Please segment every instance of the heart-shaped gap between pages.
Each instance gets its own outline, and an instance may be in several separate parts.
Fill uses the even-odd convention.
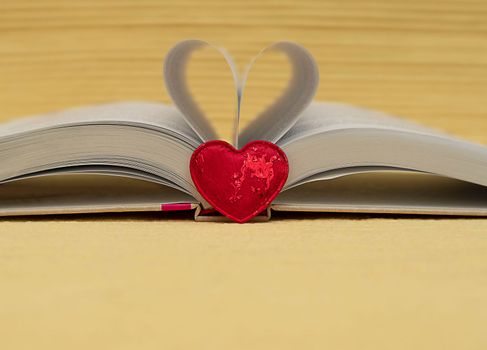
[[[173,102],[188,123],[203,142],[218,139],[218,136],[210,122],[196,102],[189,89],[186,74],[186,68],[192,53],[196,50],[206,47],[214,48],[223,56],[229,67],[234,80],[236,105],[234,119],[233,145],[237,148],[255,140],[263,140],[275,143],[281,137],[293,126],[303,111],[311,102],[316,92],[319,81],[318,67],[311,54],[303,47],[295,43],[284,41],[278,42],[264,49],[251,61],[242,75],[239,74],[234,61],[227,51],[202,40],[186,40],[175,45],[167,54],[164,63],[164,79],[167,91]],[[251,121],[244,130],[240,132],[240,115],[245,85],[254,64],[262,55],[271,50],[279,51],[286,55],[291,65],[292,74],[288,85],[280,96]]]

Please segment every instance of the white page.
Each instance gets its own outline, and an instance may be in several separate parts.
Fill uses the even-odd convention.
[[[243,76],[241,86],[241,94],[243,95],[246,81],[248,78],[253,65],[261,55],[268,51],[278,51],[284,53],[288,58],[292,68],[292,76],[288,86],[279,98],[278,98],[252,121],[240,134],[238,138],[238,144],[242,146],[254,140],[266,140],[272,142],[278,141],[297,121],[301,114],[311,102],[316,92],[319,82],[319,74],[318,67],[311,54],[303,47],[295,43],[282,41],[276,43],[261,51],[259,55],[252,60]],[[243,97],[240,97],[240,103],[243,103]]]
[[[164,63],[164,77],[166,88],[174,104],[179,110],[186,121],[193,129],[196,134],[204,141],[213,140],[219,138],[213,127],[193,97],[189,89],[186,74],[186,69],[188,61],[194,51],[202,48],[209,47],[218,51],[223,57],[232,73],[235,85],[235,97],[236,113],[233,119],[237,119],[240,91],[238,74],[235,63],[229,54],[222,48],[217,47],[201,40],[187,40],[179,43],[172,48],[166,56]]]
[[[361,128],[377,128],[408,131],[433,135],[450,136],[444,133],[413,122],[403,118],[392,116],[382,112],[340,103],[326,102],[313,102],[303,112],[293,126],[282,138],[277,141],[278,145],[283,146],[290,142],[316,134],[323,133],[335,130]]]
[[[17,120],[0,126],[0,160],[3,166],[0,170],[0,181],[9,181],[16,178],[38,176],[48,173],[52,174],[81,171],[91,173],[85,170],[91,167],[93,173],[117,174],[135,178],[143,178],[165,184],[192,195],[200,201],[205,202],[194,187],[189,172],[189,159],[194,149],[202,142],[175,108],[158,103],[140,102],[122,102],[89,107],[75,108],[59,112]]]
[[[184,141],[189,143],[196,148],[202,141],[187,123],[176,108],[159,103],[134,101],[135,102],[118,102],[102,104],[93,106],[73,108],[41,115],[26,117],[6,123],[0,124],[0,142],[5,138],[10,138],[17,135],[31,132],[77,125],[134,125],[168,133]]]
[[[302,117],[288,133],[277,143],[287,154],[290,164],[290,172],[285,189],[311,180],[316,181],[320,176],[327,178],[330,171],[339,172],[342,168],[345,175],[355,171],[360,172],[369,167],[387,167],[420,171],[458,179],[487,186],[487,147],[452,137],[446,134],[400,119],[361,108],[329,103],[314,103],[303,113]]]
[[[196,207],[197,201],[189,195],[177,190],[160,184],[120,177],[96,175],[52,175],[28,179],[2,184],[0,194],[0,216],[21,215],[33,215],[83,213],[114,212],[159,211],[163,210],[163,204],[184,203]]]
[[[253,140],[266,140],[274,143],[291,128],[305,108],[310,104],[316,92],[319,80],[318,68],[311,54],[304,48],[296,43],[288,42],[278,42],[262,50],[250,63],[244,73],[240,77],[233,58],[223,49],[200,40],[188,40],[179,43],[172,48],[167,55],[164,64],[164,76],[166,88],[174,103],[181,112],[187,122],[200,137],[203,141],[216,140],[218,136],[208,119],[198,106],[189,89],[186,77],[186,66],[193,52],[204,47],[209,47],[218,51],[224,58],[233,76],[235,87],[234,146],[239,147]],[[239,135],[239,123],[241,106],[243,99],[245,85],[253,65],[262,55],[271,50],[283,52],[289,59],[292,69],[292,78],[288,86],[281,96],[259,115]]]
[[[384,213],[407,214],[464,215],[487,215],[487,187],[429,174],[393,171],[378,171],[374,173],[348,175],[343,177],[305,184],[281,193],[274,201],[272,205],[273,210],[293,211]]]

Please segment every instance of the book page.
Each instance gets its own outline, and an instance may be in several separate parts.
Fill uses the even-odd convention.
[[[164,79],[167,90],[174,104],[178,108],[186,122],[203,141],[218,139],[218,136],[212,125],[195,100],[190,91],[186,76],[186,69],[188,61],[194,51],[202,48],[209,47],[218,51],[223,57],[232,73],[235,86],[235,107],[236,113],[233,117],[236,121],[238,117],[240,94],[239,78],[236,66],[231,56],[223,49],[201,40],[185,40],[175,45],[167,54],[164,63]]]
[[[0,183],[23,178],[62,173],[97,173],[145,179],[172,187],[203,201],[192,182],[189,170],[189,160],[193,151],[201,144],[201,140],[175,108],[156,103],[140,102],[123,102],[90,107],[77,108],[55,113],[18,120],[0,126],[0,159],[3,165],[0,169]]]
[[[313,102],[309,106],[301,115],[297,121],[293,126],[282,138],[278,140],[277,144],[282,146],[290,142],[316,134],[323,133],[335,130],[361,128],[376,128],[407,131],[433,135],[441,135],[449,138],[449,135],[413,122],[406,119],[392,116],[385,113],[368,109],[345,104],[329,102]]]
[[[0,194],[0,216],[23,215],[34,215],[84,213],[115,212],[160,211],[171,205],[186,204],[183,208],[188,210],[196,207],[198,202],[189,195],[170,187],[154,183],[121,177],[116,177],[100,175],[69,175],[63,174],[38,177],[11,182],[6,184],[2,184]]]
[[[261,55],[270,50],[279,51],[285,54],[288,58],[292,68],[292,76],[288,86],[279,98],[275,101],[254,119],[240,134],[238,138],[238,144],[242,146],[254,140],[266,140],[275,143],[297,122],[301,114],[308,106],[311,102],[316,92],[319,82],[319,74],[318,67],[311,54],[303,47],[295,43],[282,41],[276,43],[261,51],[261,53],[252,60],[242,78],[240,103],[245,103],[243,98],[245,83],[249,76],[253,65]]]
[[[345,105],[328,103],[313,103],[303,114],[290,131],[277,143],[287,155],[290,165],[290,172],[285,188],[290,188],[308,182],[329,178],[331,175],[357,173],[378,167],[409,170],[439,175],[487,186],[487,147],[456,138],[441,132],[421,126],[409,121],[389,116],[385,114]]]
[[[161,103],[133,101],[135,102],[118,102],[102,104],[93,106],[73,108],[41,115],[26,117],[6,123],[0,124],[0,138],[10,138],[25,133],[78,125],[132,125],[164,132],[189,143],[196,148],[202,141],[185,121],[178,110],[173,107],[165,105]]]
[[[171,98],[187,122],[204,142],[219,138],[208,119],[204,114],[191,94],[188,85],[186,77],[186,67],[192,53],[196,50],[207,47],[217,50],[224,58],[232,74],[235,84],[235,100],[234,131],[234,146],[238,148],[253,140],[266,140],[274,143],[291,128],[305,109],[311,102],[315,94],[319,81],[318,67],[310,53],[300,45],[290,42],[278,42],[262,50],[249,64],[243,74],[239,75],[235,62],[226,50],[201,40],[187,40],[179,43],[172,48],[167,55],[164,64],[164,76],[166,87]],[[292,67],[292,78],[287,88],[279,98],[260,114],[239,134],[240,111],[243,100],[245,85],[253,65],[261,55],[270,50],[280,51],[288,57]]]
[[[468,215],[487,215],[487,188],[479,185],[430,174],[400,171],[378,171],[373,173],[367,173],[343,176],[343,177],[305,184],[283,192],[274,200],[272,206],[273,210],[294,211],[339,212],[384,213],[399,214]]]

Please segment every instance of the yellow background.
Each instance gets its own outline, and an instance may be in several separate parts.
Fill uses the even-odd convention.
[[[244,225],[196,223],[184,215],[172,220],[160,215],[122,215],[5,219],[0,222],[0,349],[299,349],[483,349],[487,348],[487,221],[482,219],[280,214],[269,223]],[[23,115],[114,100],[169,100],[162,84],[162,59],[169,48],[183,38],[202,38],[229,48],[241,68],[264,46],[282,39],[300,42],[316,56],[322,79],[316,99],[342,101],[404,116],[487,145],[487,3],[483,1],[388,0],[294,1],[232,0],[182,1],[48,1],[0,0],[0,119],[9,120]],[[202,59],[192,64],[192,87],[223,133],[228,132],[234,106],[228,72],[218,66],[216,56],[202,54]],[[252,88],[245,106],[250,116],[277,92],[288,68],[278,58],[264,59],[249,84]]]

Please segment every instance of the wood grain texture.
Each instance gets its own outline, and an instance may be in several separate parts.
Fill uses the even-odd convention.
[[[165,216],[100,216],[2,220],[0,224],[0,349],[82,349],[91,348],[144,349],[294,349],[298,348],[377,349],[485,349],[487,345],[487,221],[482,219],[408,218],[356,216],[282,214],[270,223],[246,225],[193,223],[188,216],[170,220]],[[262,47],[282,39],[300,42],[316,56],[322,77],[317,99],[356,104],[407,117],[487,145],[487,2],[480,0],[384,0],[298,1],[228,0],[132,1],[0,0],[0,121],[80,105],[119,100],[155,100],[170,102],[162,84],[162,59],[169,48],[179,40],[198,37],[227,47],[242,68]],[[224,135],[229,131],[233,109],[230,76],[213,53],[203,53],[191,65],[191,86]],[[249,118],[276,94],[287,77],[286,64],[278,57],[264,58],[252,76],[244,107]]]

